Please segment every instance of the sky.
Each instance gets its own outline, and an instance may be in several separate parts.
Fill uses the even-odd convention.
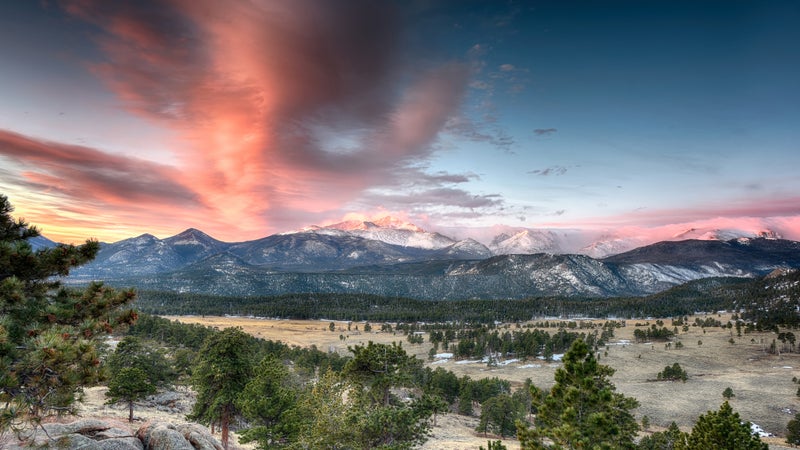
[[[192,226],[224,241],[243,241],[308,226],[393,215],[430,230],[479,230],[497,226],[641,233],[704,226],[777,229],[787,238],[800,239],[800,5],[794,1],[658,1],[291,0],[0,1],[0,190],[16,208],[14,214],[39,227],[45,236],[64,243],[94,238],[108,243],[147,232],[165,238]]]

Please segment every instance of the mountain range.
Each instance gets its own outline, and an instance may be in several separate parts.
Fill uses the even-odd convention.
[[[301,292],[362,293],[425,299],[516,298],[535,296],[634,296],[652,294],[692,280],[710,277],[757,277],[779,268],[800,268],[800,243],[780,238],[773,233],[739,233],[721,230],[713,232],[690,231],[687,236],[704,238],[657,242],[626,251],[608,254],[612,248],[623,248],[628,245],[608,240],[588,246],[603,257],[556,251],[570,238],[552,231],[527,229],[496,235],[487,246],[472,239],[457,240],[439,233],[433,233],[393,218],[375,222],[350,221],[323,227],[315,226],[244,242],[232,243],[219,241],[196,229],[190,229],[164,240],[148,234],[103,245],[94,261],[73,271],[67,281],[76,284],[99,278],[114,285],[135,286],[140,289],[232,295],[276,295]]]

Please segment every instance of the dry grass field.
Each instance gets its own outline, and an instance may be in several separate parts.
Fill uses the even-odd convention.
[[[677,339],[684,345],[682,349],[666,349],[664,343],[634,343],[633,334],[637,320],[627,321],[627,326],[616,330],[614,339],[600,354],[600,362],[617,370],[612,379],[619,392],[637,398],[641,405],[635,412],[638,418],[646,415],[650,420],[650,431],[661,430],[674,420],[682,429],[689,430],[695,419],[706,411],[718,409],[723,400],[722,391],[731,386],[735,395],[730,404],[744,419],[751,421],[779,437],[763,439],[774,449],[787,448],[781,445],[786,424],[800,408],[800,400],[795,394],[799,385],[792,383],[792,377],[800,377],[800,354],[769,355],[764,350],[764,343],[770,343],[777,336],[773,333],[753,333],[737,337],[736,332],[717,328],[690,327],[687,332],[681,331]],[[553,374],[560,363],[540,361],[518,361],[490,368],[485,363],[458,361],[428,361],[429,343],[410,345],[401,333],[363,332],[363,323],[352,322],[350,332],[346,322],[335,322],[336,332],[329,331],[330,321],[273,320],[248,318],[183,316],[168,318],[190,323],[197,323],[219,328],[238,326],[255,336],[301,346],[316,345],[319,349],[347,354],[347,347],[372,341],[381,343],[402,342],[405,349],[435,367],[441,366],[457,374],[477,378],[495,376],[510,380],[516,387],[529,377],[538,387],[549,388],[553,382]],[[477,449],[479,445],[486,445],[487,438],[474,432],[477,420],[451,415],[440,419],[425,449]],[[687,382],[651,382],[663,368],[677,362],[690,374]],[[518,448],[512,439],[505,442],[509,448]],[[725,322],[729,318],[724,315],[717,318]],[[374,330],[380,328],[380,324],[372,324]]]

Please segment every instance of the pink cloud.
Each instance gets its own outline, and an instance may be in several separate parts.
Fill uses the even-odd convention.
[[[177,205],[201,205],[200,200],[194,192],[178,182],[180,172],[174,168],[136,158],[105,153],[88,147],[63,144],[39,140],[8,131],[0,130],[0,155],[10,160],[18,162],[29,169],[22,172],[21,181],[49,190],[57,191],[67,196],[118,204],[133,202],[152,202]]]
[[[67,12],[100,28],[98,42],[106,58],[92,67],[131,111],[168,126],[182,137],[174,148],[184,170],[178,179],[240,230],[267,230],[282,222],[286,211],[326,213],[354,200],[370,188],[398,184],[398,177],[425,177],[423,170],[401,170],[418,164],[432,156],[439,133],[458,110],[471,68],[459,63],[444,63],[427,68],[402,66],[397,39],[403,30],[389,4],[369,1],[326,2],[301,0],[292,2],[236,3],[207,0],[169,2],[165,4],[103,2],[87,0],[67,5]],[[358,130],[346,152],[333,147],[327,139],[332,135],[342,135]]]

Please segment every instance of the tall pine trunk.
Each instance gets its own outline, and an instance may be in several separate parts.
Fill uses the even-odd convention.
[[[129,400],[129,422],[133,422],[134,415],[133,410],[134,412],[134,404],[133,400]]]
[[[224,449],[228,450],[229,429],[230,413],[229,407],[225,406],[222,414],[220,427],[221,429],[221,443]]]

